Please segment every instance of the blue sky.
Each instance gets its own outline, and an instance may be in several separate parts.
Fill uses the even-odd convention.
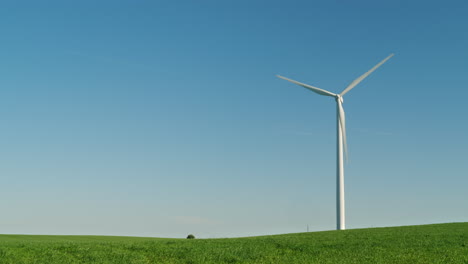
[[[218,237],[301,232],[309,225],[311,231],[335,229],[335,104],[333,99],[319,96],[275,77],[279,74],[335,92],[340,92],[353,80],[391,53],[395,56],[345,96],[350,163],[345,167],[347,227],[354,228],[468,221],[467,107],[468,59],[468,3],[461,1],[237,1],[3,1],[0,5],[0,163],[0,233],[47,234],[92,234],[179,237],[192,233],[199,237]]]

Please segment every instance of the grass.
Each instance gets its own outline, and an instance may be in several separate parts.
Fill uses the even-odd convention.
[[[56,236],[0,235],[0,263],[134,263],[412,263],[461,263],[468,264],[468,223],[451,223],[430,225],[330,231],[254,237],[221,239],[175,239],[95,236]]]

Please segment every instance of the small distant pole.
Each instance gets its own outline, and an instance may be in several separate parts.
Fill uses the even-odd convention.
[[[309,232],[309,225],[307,225],[307,232]]]

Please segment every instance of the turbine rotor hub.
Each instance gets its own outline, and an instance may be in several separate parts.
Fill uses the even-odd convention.
[[[343,103],[344,101],[342,96],[340,95],[336,95],[336,97],[335,97],[337,102]]]

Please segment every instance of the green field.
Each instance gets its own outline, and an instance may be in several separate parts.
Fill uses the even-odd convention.
[[[218,239],[197,239],[193,240],[179,239],[91,236],[52,236],[20,235],[0,235],[0,263],[196,263],[413,263],[468,263],[468,223],[450,223],[429,225],[332,231],[240,238]]]

